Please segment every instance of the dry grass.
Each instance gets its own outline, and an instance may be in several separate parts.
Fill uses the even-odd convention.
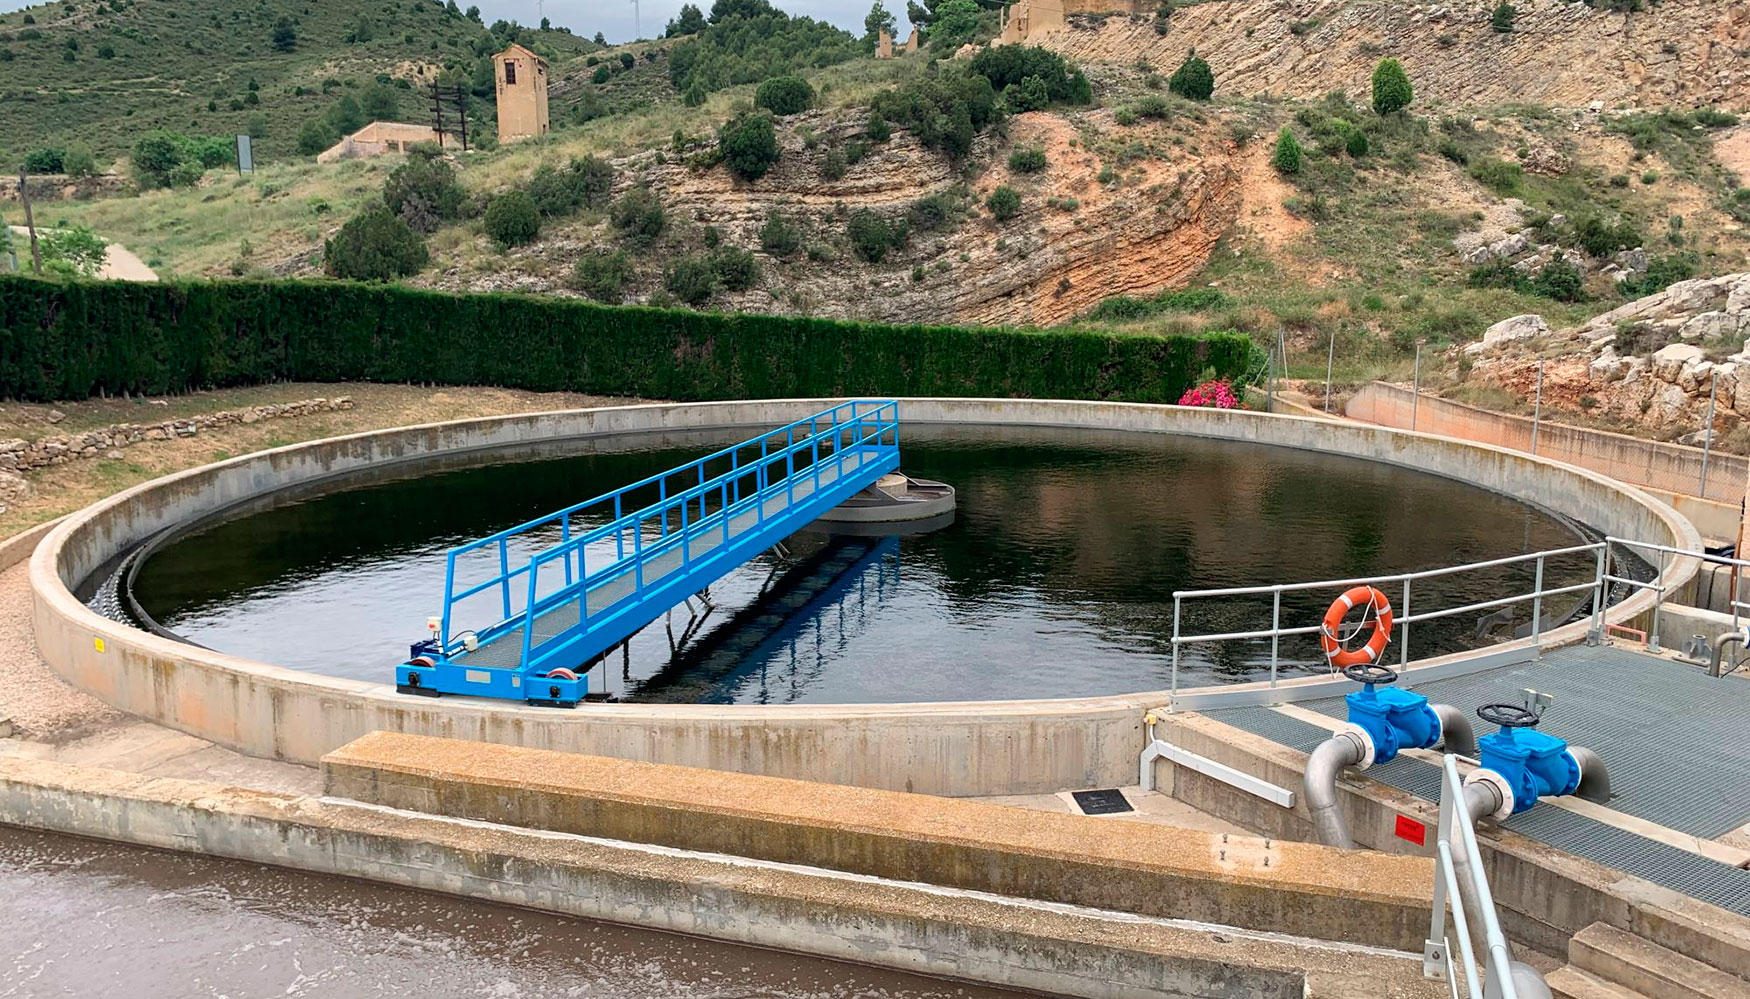
[[[150,400],[94,400],[49,406],[10,403],[0,408],[0,435],[37,438],[124,422],[144,424],[261,404],[346,396],[355,402],[352,410],[203,430],[197,437],[143,442],[124,449],[124,459],[83,459],[29,473],[30,493],[0,514],[0,537],[10,536],[31,526],[78,509],[134,485],[170,473],[251,452],[319,438],[421,423],[524,412],[628,404],[638,401],[564,393],[541,393],[493,388],[436,388],[356,383],[288,383],[276,385],[195,393],[163,399],[165,406],[153,405]],[[44,419],[52,408],[65,413],[65,420],[52,426]]]

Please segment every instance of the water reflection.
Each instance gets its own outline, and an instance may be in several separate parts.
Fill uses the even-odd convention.
[[[1077,696],[1162,689],[1170,682],[1174,590],[1397,573],[1572,545],[1581,540],[1576,528],[1533,508],[1463,483],[1396,466],[1244,443],[1098,431],[909,427],[902,443],[906,471],[957,485],[960,509],[950,527],[883,543],[799,533],[783,553],[765,552],[711,586],[715,611],[675,643],[664,620],[634,637],[625,656],[600,668],[615,694],[641,700],[759,703],[907,701]],[[335,675],[383,681],[440,604],[445,549],[704,454],[719,440],[658,440],[647,450],[598,451],[445,471],[314,495],[212,527],[154,554],[140,570],[137,595],[155,618],[201,644],[236,654]],[[1457,606],[1531,588],[1530,564],[1419,583],[1412,600],[1418,610]],[[1184,683],[1252,679],[1268,675],[1269,642],[1190,647],[1180,665]],[[1269,596],[1187,605],[1186,632],[1251,631],[1269,623]],[[1415,626],[1411,655],[1433,655],[1479,645],[1474,614]],[[1314,624],[1336,593],[1285,594],[1284,621]],[[1550,586],[1591,578],[1591,557],[1577,554],[1545,567]],[[1290,672],[1318,667],[1316,644],[1309,638],[1280,646]],[[675,635],[687,632],[686,614],[675,612]]]

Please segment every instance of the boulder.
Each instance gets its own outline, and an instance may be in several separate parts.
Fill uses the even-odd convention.
[[[1531,173],[1547,176],[1558,176],[1568,173],[1572,167],[1571,159],[1554,148],[1547,146],[1539,146],[1529,149],[1526,155],[1520,159],[1524,170]]]
[[[1690,396],[1676,385],[1667,384],[1659,387],[1653,393],[1646,415],[1648,420],[1655,426],[1662,426],[1687,421]]]
[[[1677,385],[1690,395],[1700,395],[1708,391],[1710,385],[1713,365],[1708,360],[1702,360],[1687,364],[1680,369],[1677,381]]]
[[[1655,352],[1652,358],[1652,368],[1655,376],[1665,382],[1676,383],[1683,368],[1701,361],[1704,355],[1700,347],[1687,343],[1672,343]]]
[[[1463,261],[1474,266],[1516,257],[1530,249],[1532,245],[1529,236],[1523,233],[1515,233],[1495,242],[1476,247],[1464,255]]]
[[[1627,360],[1618,356],[1613,346],[1606,346],[1597,358],[1589,365],[1588,372],[1591,384],[1600,385],[1621,380],[1629,369]]]
[[[1725,311],[1733,313],[1750,313],[1750,274],[1741,275],[1735,284],[1730,287],[1726,304]]]
[[[1709,310],[1726,291],[1727,285],[1720,279],[1692,279],[1671,285],[1659,296],[1662,300],[1658,307],[1662,315],[1695,314]]]
[[[1474,355],[1505,343],[1531,339],[1549,334],[1551,329],[1541,315],[1527,314],[1513,317],[1495,324],[1486,330],[1481,341],[1466,347],[1466,353]]]
[[[1679,330],[1679,335],[1683,340],[1703,341],[1736,337],[1750,331],[1750,314],[1735,314],[1723,311],[1713,311],[1699,314],[1687,320]]]
[[[1644,248],[1638,247],[1633,249],[1621,251],[1614,257],[1614,261],[1623,271],[1635,276],[1644,275],[1648,269],[1649,265],[1648,255]]]

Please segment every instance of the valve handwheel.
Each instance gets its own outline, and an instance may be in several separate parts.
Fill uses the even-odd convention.
[[[1481,706],[1477,709],[1478,716],[1483,720],[1507,729],[1529,727],[1536,727],[1541,719],[1539,714],[1519,704],[1503,703],[1494,703]]]
[[[1345,677],[1356,682],[1371,685],[1388,685],[1396,682],[1399,677],[1398,672],[1390,668],[1375,664],[1359,664],[1344,668],[1342,672]]]

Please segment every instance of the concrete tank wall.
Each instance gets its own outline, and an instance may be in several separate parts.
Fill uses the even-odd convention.
[[[373,730],[399,731],[848,784],[951,795],[1027,793],[1132,783],[1143,741],[1142,714],[1168,701],[1164,692],[1065,700],[878,705],[595,705],[568,712],[455,697],[432,700],[397,695],[390,685],[318,676],[184,645],[100,617],[82,605],[69,589],[104,563],[165,528],[274,491],[391,463],[559,439],[643,432],[776,426],[821,410],[835,400],[786,400],[640,406],[521,415],[394,429],[295,445],[221,462],[142,484],[67,518],[36,548],[31,565],[35,625],[42,656],[64,679],[125,710],[245,753],[313,764],[324,754]],[[1649,496],[1593,473],[1502,449],[1371,426],[1250,413],[1133,404],[1019,400],[913,399],[902,403],[904,420],[928,423],[1099,428],[1188,435],[1273,444],[1375,459],[1448,476],[1546,507],[1613,534],[1694,548],[1698,541],[1691,525]],[[1545,645],[1578,640],[1583,624],[1545,634]],[[1693,559],[1674,562],[1675,586],[1694,573]],[[1644,592],[1622,610],[1631,615],[1653,598]],[[1323,679],[1301,678],[1282,685],[1285,693]]]

